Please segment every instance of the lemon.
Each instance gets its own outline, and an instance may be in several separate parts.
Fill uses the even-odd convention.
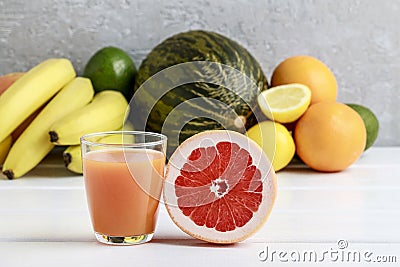
[[[292,159],[295,153],[295,144],[293,139],[286,127],[279,123],[271,121],[265,121],[255,125],[247,131],[246,135],[251,139],[255,141],[263,150],[272,163],[272,165],[275,171],[278,171],[287,166]]]
[[[297,120],[307,109],[310,103],[311,99],[311,91],[306,85],[295,83],[273,87],[269,89],[262,92],[258,97],[258,103],[262,111],[268,118],[277,122],[284,123],[289,123]]]

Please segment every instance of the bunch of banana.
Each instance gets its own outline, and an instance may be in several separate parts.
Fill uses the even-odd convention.
[[[128,107],[128,103],[122,94],[116,91],[103,91],[94,96],[94,92],[91,81],[87,78],[77,77],[74,69],[70,61],[66,59],[50,59],[41,63],[26,73],[7,88],[4,93],[0,95],[0,167],[3,174],[9,179],[14,179],[22,176],[39,164],[44,157],[52,150],[55,145],[75,145],[79,144],[81,136],[88,133],[100,131],[110,131],[119,129],[123,125]],[[75,172],[82,173],[82,167],[74,167],[74,160],[67,168]],[[77,164],[81,164],[79,146],[77,152],[71,151],[72,158],[78,158]]]
[[[9,179],[20,177],[36,166],[52,149],[55,146],[48,140],[48,131],[53,123],[70,113],[88,104],[93,98],[94,92],[90,79],[79,77],[74,79],[70,82],[60,91],[56,95],[44,108],[30,124],[12,146],[6,159],[3,166],[3,173]]]
[[[12,143],[19,134],[22,129],[27,126],[24,122],[28,121],[33,119],[32,115],[42,107],[46,103],[69,82],[76,76],[75,71],[70,61],[66,59],[49,59],[32,68],[28,73],[22,74],[15,80],[5,88],[3,88],[4,92],[0,95],[0,142],[2,145],[1,154],[6,162],[10,151],[14,145]],[[3,164],[2,169],[5,169]],[[11,135],[11,143],[10,142]]]

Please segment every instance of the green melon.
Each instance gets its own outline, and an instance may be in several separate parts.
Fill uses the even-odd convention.
[[[165,40],[154,48],[143,61],[138,71],[135,84],[135,95],[132,100],[130,117],[135,125],[135,129],[145,129],[149,131],[162,132],[168,136],[168,154],[171,154],[180,143],[189,137],[204,130],[221,129],[227,129],[241,132],[255,124],[257,120],[254,115],[257,105],[257,97],[260,92],[268,88],[267,80],[258,62],[248,51],[236,42],[217,33],[204,31],[191,31],[177,34]]]

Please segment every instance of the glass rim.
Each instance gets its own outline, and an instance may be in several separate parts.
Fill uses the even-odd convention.
[[[154,146],[164,144],[167,142],[167,136],[163,134],[159,133],[143,131],[136,131],[126,130],[128,131],[121,130],[123,131],[111,131],[97,132],[86,134],[80,137],[80,142],[82,146],[82,144],[94,146],[115,147],[133,147],[131,148]],[[135,143],[120,144],[110,143],[103,143],[100,141],[92,141],[86,139],[98,136],[104,136],[115,135],[120,133],[123,137],[124,134],[129,135],[138,135],[151,136],[160,138],[160,140],[147,142]]]

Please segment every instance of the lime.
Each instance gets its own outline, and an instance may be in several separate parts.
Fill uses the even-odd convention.
[[[258,103],[260,107],[265,116],[274,121],[282,123],[288,123],[296,121],[307,109],[310,103],[311,99],[311,91],[306,85],[294,83],[290,84],[273,87],[269,89],[262,92],[258,97]]]
[[[126,52],[119,48],[109,46],[111,47],[105,47],[99,50],[90,58],[85,67],[83,76],[91,79],[95,92],[97,93],[104,90],[113,90],[120,91],[129,102],[133,94],[133,89],[136,72],[136,67],[132,59]]]
[[[295,151],[295,144],[293,139],[286,127],[279,123],[271,121],[264,121],[260,123],[255,125],[247,131],[246,135],[251,139],[255,141],[263,150],[272,163],[274,170],[278,171],[288,165],[292,159],[294,155]]]
[[[372,146],[376,140],[379,132],[379,122],[377,118],[373,112],[368,108],[364,106],[357,104],[346,104],[354,110],[360,115],[364,122],[367,133],[367,137],[365,149],[363,150],[366,150]]]

